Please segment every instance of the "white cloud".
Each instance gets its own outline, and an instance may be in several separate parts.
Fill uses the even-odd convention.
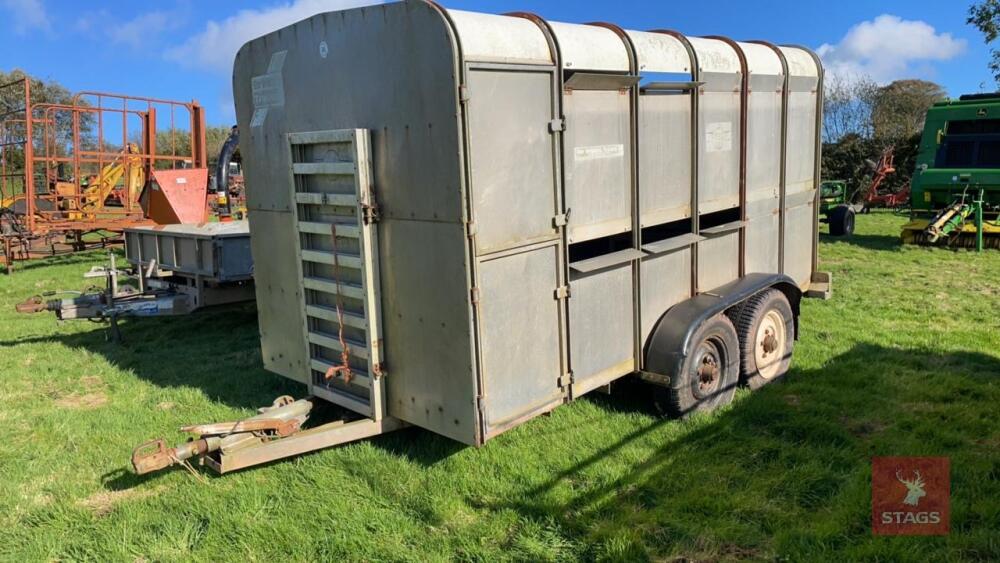
[[[51,23],[45,8],[41,0],[0,0],[0,6],[4,7],[12,16],[15,32],[21,36],[32,30],[37,29],[46,32],[51,32]]]
[[[949,33],[938,33],[935,28],[925,22],[916,20],[904,20],[895,15],[883,14],[870,21],[865,21],[853,26],[836,45],[824,44],[816,50],[823,60],[828,74],[836,78],[847,79],[860,76],[867,76],[880,83],[886,83],[897,79],[916,77],[933,72],[931,63],[950,60],[964,52],[968,43],[963,39],[956,39]]]
[[[140,15],[129,21],[112,26],[108,31],[109,37],[114,43],[123,44],[135,48],[139,48],[151,38],[158,36],[164,32],[179,27],[180,21],[171,14],[163,11],[154,11]]]
[[[257,10],[241,10],[235,15],[220,21],[208,21],[202,31],[166,52],[166,57],[189,68],[230,73],[235,56],[241,46],[248,41],[319,13],[382,3],[382,0],[295,0],[268,8]]]
[[[99,34],[98,40],[106,40],[112,44],[126,46],[137,50],[152,44],[154,40],[168,31],[179,29],[185,22],[185,16],[178,12],[154,11],[141,14],[128,21],[119,21],[105,9],[83,14],[77,19],[74,25],[75,30],[81,33],[90,35]]]

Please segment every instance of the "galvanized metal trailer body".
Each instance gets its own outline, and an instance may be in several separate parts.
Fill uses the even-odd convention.
[[[123,229],[126,257],[131,266],[129,270],[118,270],[114,253],[110,254],[108,267],[95,267],[85,274],[84,278],[106,278],[104,290],[84,293],[72,292],[75,296],[48,300],[38,296],[30,298],[16,307],[19,312],[32,313],[51,311],[61,320],[86,319],[111,320],[111,335],[116,340],[120,339],[117,323],[118,318],[185,315],[204,307],[254,300],[253,266],[248,225],[245,221],[194,225],[142,226]]]
[[[229,222],[207,223],[195,225],[169,225],[136,227],[124,229],[126,258],[129,262],[140,268],[148,268],[152,265],[160,269],[190,276],[199,276],[221,283],[253,280],[253,261],[250,246],[249,224],[245,221]]]
[[[311,394],[357,412],[371,422],[370,432],[354,432],[345,439],[376,433],[385,421],[404,421],[468,444],[479,444],[567,401],[646,368],[647,346],[668,311],[693,298],[742,299],[759,289],[778,284],[796,303],[799,292],[827,294],[829,278],[817,272],[817,200],[822,69],[816,56],[805,49],[657,32],[626,31],[610,24],[577,25],[546,21],[530,14],[499,16],[446,10],[430,2],[408,1],[315,16],[245,44],[235,59],[234,90],[245,170],[265,368],[308,385]]]

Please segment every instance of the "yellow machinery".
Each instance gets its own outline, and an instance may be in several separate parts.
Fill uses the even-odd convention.
[[[133,156],[140,154],[140,148],[135,144],[131,142],[115,161],[103,167],[97,175],[93,177],[83,190],[81,196],[80,210],[89,214],[97,213],[103,210],[106,202],[123,178],[122,197],[131,202],[137,202],[140,193],[145,183],[145,176],[141,156]],[[80,218],[80,214],[71,214],[71,218]]]

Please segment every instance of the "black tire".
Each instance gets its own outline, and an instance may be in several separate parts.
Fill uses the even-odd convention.
[[[831,210],[828,216],[831,236],[849,236],[853,234],[855,223],[855,211],[846,205],[839,205]]]
[[[685,360],[682,371],[671,378],[670,387],[664,390],[666,396],[661,405],[670,416],[686,418],[695,413],[712,411],[731,402],[739,382],[739,343],[737,333],[730,319],[723,314],[719,314],[703,323],[692,335],[692,351]]]
[[[740,363],[741,381],[751,389],[755,390],[784,377],[789,368],[794,348],[794,315],[786,296],[779,290],[769,289],[755,295],[729,313],[738,334],[740,349]]]

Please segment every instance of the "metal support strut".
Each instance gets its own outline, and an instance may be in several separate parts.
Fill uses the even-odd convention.
[[[225,473],[378,435],[404,427],[403,421],[389,417],[378,420],[363,418],[352,420],[339,420],[306,430],[302,429],[314,406],[314,398],[296,400],[284,395],[276,400],[270,407],[262,408],[257,416],[239,421],[181,427],[181,431],[195,435],[192,439],[170,449],[163,439],[152,440],[134,448],[131,461],[134,471],[141,475],[164,469],[174,465],[188,465],[191,459],[197,458],[199,463],[207,466],[219,473]]]

